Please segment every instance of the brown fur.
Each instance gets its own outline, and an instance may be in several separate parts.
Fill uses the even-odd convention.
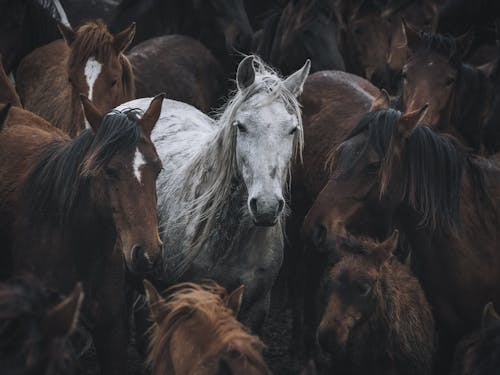
[[[84,118],[79,97],[80,94],[89,95],[89,90],[84,73],[85,63],[92,57],[102,64],[102,70],[94,85],[92,99],[97,107],[102,112],[107,112],[122,103],[135,98],[135,91],[132,68],[122,51],[128,46],[126,37],[132,38],[134,30],[133,26],[114,36],[107,30],[107,26],[101,21],[87,22],[76,31],[66,30],[65,40],[58,40],[37,49],[23,59],[17,73],[17,88],[25,108],[41,116],[57,127],[74,136],[85,128]]]
[[[397,244],[397,234],[382,243],[377,243],[367,239],[360,239],[350,236],[339,240],[343,258],[329,270],[325,283],[326,287],[326,308],[323,314],[318,333],[322,347],[333,354],[336,359],[347,360],[346,374],[408,374],[423,375],[431,373],[434,347],[434,323],[430,307],[416,278],[412,276],[409,269],[391,256]],[[342,373],[337,366],[336,373]]]
[[[234,311],[231,307],[231,295],[227,294],[224,288],[214,283],[199,285],[192,283],[183,283],[175,286],[167,291],[172,294],[165,300],[158,296],[152,298],[152,293],[157,293],[152,286],[145,285],[155,324],[151,332],[151,340],[148,361],[152,369],[152,375],[175,374],[181,375],[188,374],[218,374],[223,369],[232,374],[270,374],[262,356],[263,343],[255,336],[251,335],[243,325],[236,320]],[[239,296],[238,307],[241,302],[241,294]]]

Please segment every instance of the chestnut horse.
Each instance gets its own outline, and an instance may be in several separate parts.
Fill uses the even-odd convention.
[[[218,106],[218,100],[225,95],[227,83],[221,66],[210,51],[200,42],[190,37],[181,35],[167,35],[146,40],[132,48],[126,55],[133,67],[137,98],[150,97],[159,92],[166,92],[169,99],[185,102],[206,113]]]
[[[455,353],[454,365],[452,375],[492,375],[497,374],[500,367],[500,317],[491,302],[484,307],[481,324],[481,328],[473,333],[465,337],[457,346]]]
[[[101,112],[107,112],[118,105],[135,97],[135,93],[132,69],[128,60],[123,53],[133,38],[135,31],[134,23],[126,29],[114,36],[107,29],[106,25],[100,21],[86,23],[76,31],[59,23],[64,40],[58,40],[37,49],[24,58],[19,67],[17,74],[17,89],[25,108],[44,118],[55,126],[63,130],[73,137],[90,125],[85,122],[79,95],[83,94],[89,97]]]
[[[2,247],[3,266],[10,262],[10,273],[15,275],[27,271],[37,276],[49,287],[64,293],[78,280],[82,281],[87,298],[82,310],[89,321],[102,372],[106,374],[124,374],[126,366],[127,325],[128,321],[125,276],[126,266],[132,273],[143,274],[149,271],[156,262],[161,262],[161,246],[157,226],[155,180],[162,166],[149,135],[159,117],[163,96],[157,96],[141,120],[137,120],[133,112],[112,112],[103,117],[88,99],[82,98],[84,109],[91,128],[83,131],[73,140],[56,128],[41,128],[30,122],[13,122],[14,117],[9,116],[0,134],[0,154],[3,162],[0,167],[0,223],[6,238],[2,238],[2,244],[11,245]]]
[[[477,326],[482,308],[488,300],[500,305],[500,257],[497,250],[500,237],[500,167],[494,161],[472,156],[455,140],[449,136],[436,133],[429,126],[417,125],[426,108],[404,115],[394,109],[387,109],[388,102],[364,116],[357,126],[335,152],[332,164],[332,175],[306,217],[303,230],[307,236],[319,230],[324,231],[324,243],[334,250],[339,229],[344,228],[353,233],[382,238],[396,226],[404,233],[412,251],[412,264],[433,309],[442,341],[450,340],[451,344]]]
[[[201,285],[190,283],[179,284],[169,289],[170,296],[164,299],[148,281],[143,281],[154,325],[151,332],[151,340],[148,361],[152,370],[152,375],[175,374],[198,374],[214,375],[218,374],[247,375],[271,374],[262,357],[263,344],[257,336],[251,335],[243,325],[236,320],[241,305],[244,289],[243,284],[228,295],[224,288],[214,283]]]
[[[76,374],[77,362],[73,347],[69,341],[69,337],[75,329],[79,316],[80,308],[84,294],[80,282],[62,302],[52,293],[41,285],[39,281],[31,277],[25,277],[8,281],[0,284],[0,366],[3,374],[28,375],[32,374],[49,375],[71,375]]]
[[[388,239],[381,243],[346,235],[339,239],[339,249],[344,255],[341,260],[330,268],[324,282],[324,309],[318,332],[319,340],[322,348],[332,354],[335,373],[343,373],[340,368],[340,363],[345,363],[345,374],[381,374],[431,375],[432,371],[434,347],[434,322],[430,306],[418,281],[411,273],[409,267],[401,263],[392,256],[398,242],[398,234],[396,230]]]

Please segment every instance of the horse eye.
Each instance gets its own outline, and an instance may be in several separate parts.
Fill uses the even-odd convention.
[[[292,135],[296,132],[298,127],[296,127],[292,129],[289,134]]]
[[[446,81],[446,86],[448,86],[452,85],[455,81],[455,77],[448,77]]]
[[[119,174],[118,175],[118,170],[109,167],[105,167],[104,170],[105,173],[108,177],[113,178],[118,178]]]
[[[359,293],[362,297],[367,297],[370,293],[372,288],[370,287],[372,286],[366,283],[357,283],[356,286],[356,288]]]
[[[367,168],[368,168],[368,170],[373,172],[378,170],[380,167],[380,161],[378,161],[376,162],[370,163]]]
[[[244,133],[248,131],[247,130],[243,124],[238,121],[236,121],[232,124],[236,126],[237,126],[239,131]]]

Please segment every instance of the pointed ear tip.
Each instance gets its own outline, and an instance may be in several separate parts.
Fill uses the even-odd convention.
[[[155,99],[162,99],[162,100],[166,98],[166,94],[167,93],[163,92],[158,94],[155,96]]]

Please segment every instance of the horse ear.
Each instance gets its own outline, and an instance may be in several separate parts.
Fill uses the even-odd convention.
[[[161,114],[162,106],[163,101],[166,95],[164,92],[155,96],[152,100],[148,108],[140,120],[140,124],[147,135],[150,136],[152,131],[154,128]]]
[[[456,44],[457,48],[457,52],[460,56],[460,58],[463,58],[468,55],[470,51],[473,44],[474,38],[474,33],[471,29],[464,34],[456,38],[455,39]]]
[[[103,116],[100,112],[90,100],[84,95],[80,93],[80,98],[83,106],[84,114],[92,129],[96,133],[102,121]]]
[[[396,228],[391,235],[384,241],[378,245],[374,251],[374,254],[377,264],[381,265],[392,255],[398,244],[399,238],[399,232]]]
[[[160,304],[165,301],[161,295],[160,295],[156,289],[148,280],[144,280],[143,283],[146,295],[146,297],[151,313],[151,317],[153,321],[158,322],[160,315]]]
[[[429,106],[428,102],[420,109],[416,110],[412,112],[406,113],[401,116],[398,124],[399,130],[403,137],[404,138],[409,138],[416,126],[422,121],[426,114]]]
[[[390,97],[387,91],[383,89],[382,89],[379,94],[372,103],[371,107],[370,108],[370,112],[379,109],[386,109],[390,108]]]
[[[76,285],[70,295],[48,312],[44,322],[44,329],[47,335],[52,338],[61,338],[70,335],[76,327],[79,317],[80,310],[84,295],[82,284],[79,281]]]
[[[76,38],[76,32],[71,28],[67,26],[60,22],[57,22],[57,26],[60,32],[69,47],[72,44]]]
[[[489,302],[484,308],[482,316],[482,327],[483,329],[488,328],[492,324],[496,322],[500,321],[500,317],[496,311],[494,307],[493,302]]]
[[[254,83],[255,79],[255,70],[253,64],[255,58],[251,55],[244,58],[239,64],[237,70],[236,78],[237,82],[237,86],[240,91],[245,89],[249,87],[250,85]]]
[[[234,312],[234,316],[237,317],[242,303],[243,295],[245,286],[241,285],[230,293],[224,300],[225,303],[227,307],[228,307]]]
[[[0,130],[2,130],[4,126],[5,122],[7,118],[12,105],[11,103],[7,103],[0,111]]]
[[[136,23],[132,22],[128,27],[114,36],[113,45],[117,53],[121,53],[127,49],[127,48],[131,43],[135,35],[136,29]]]
[[[311,60],[307,59],[303,67],[285,79],[284,85],[294,96],[298,97],[302,92],[304,84],[309,74],[311,65]]]
[[[407,23],[404,17],[402,17],[402,25],[405,44],[410,50],[415,50],[420,44],[421,39],[419,33],[419,31],[413,26]]]

